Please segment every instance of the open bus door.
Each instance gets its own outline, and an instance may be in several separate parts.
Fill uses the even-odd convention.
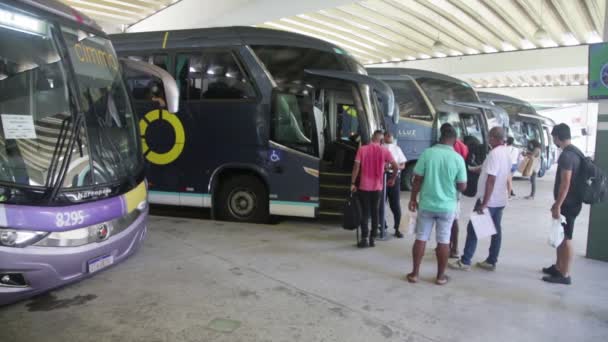
[[[344,202],[348,194],[350,187],[352,169],[357,150],[362,143],[367,143],[375,130],[385,128],[383,117],[384,113],[391,118],[395,113],[394,96],[390,87],[383,82],[365,75],[348,72],[325,70],[306,70],[307,75],[305,82],[313,94],[311,112],[314,117],[314,124],[317,155],[319,159],[319,215],[336,216],[341,215]]]

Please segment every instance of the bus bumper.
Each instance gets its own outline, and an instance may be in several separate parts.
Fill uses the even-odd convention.
[[[77,247],[44,247],[30,246],[23,248],[16,248],[0,247],[0,278],[4,274],[18,274],[24,277],[26,285],[21,287],[0,285],[0,306],[16,302],[71,283],[90,277],[95,274],[89,272],[89,262],[103,257],[112,256],[113,262],[110,266],[120,263],[134,253],[142,243],[147,233],[147,221],[148,213],[146,209],[129,228],[103,242],[89,244]]]

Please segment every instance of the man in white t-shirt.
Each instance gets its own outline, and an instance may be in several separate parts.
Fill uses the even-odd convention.
[[[478,181],[477,196],[478,196],[475,207],[475,212],[482,213],[487,210],[491,216],[496,228],[497,233],[492,236],[488,259],[476,265],[479,267],[488,270],[495,270],[500,250],[501,242],[501,223],[503,211],[507,204],[508,200],[508,185],[511,178],[511,159],[509,150],[504,144],[505,135],[503,129],[499,127],[494,127],[489,133],[489,142],[492,148],[481,168],[471,169],[471,171],[482,171]],[[477,238],[471,222],[469,221],[467,229],[467,236],[463,255],[460,260],[454,262],[449,265],[453,269],[468,270],[477,245]]]
[[[393,135],[389,132],[385,132],[384,137],[384,145],[390,152],[399,168],[398,170],[391,170],[398,173],[394,186],[387,186],[387,197],[391,211],[392,211],[394,219],[394,229],[395,231],[394,236],[398,238],[403,238],[403,234],[399,230],[399,225],[401,220],[400,191],[400,173],[405,167],[407,160],[400,147],[395,143]],[[384,206],[381,205],[380,216],[382,224],[386,225],[386,218],[383,210]]]

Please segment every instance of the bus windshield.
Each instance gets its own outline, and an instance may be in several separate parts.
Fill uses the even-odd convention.
[[[467,102],[477,102],[479,101],[473,89],[463,84],[443,80],[435,78],[421,77],[416,79],[417,82],[423,90],[435,108],[446,104],[444,100]]]
[[[71,189],[93,185],[118,183],[136,172],[143,162],[138,152],[138,143],[134,118],[120,74],[118,61],[108,40],[90,35],[86,32],[65,27],[61,28],[45,20],[13,11],[10,7],[0,4],[0,15],[7,20],[0,25],[0,161],[0,183],[18,186],[47,188],[58,187]],[[64,51],[60,37],[62,33],[68,52]]]
[[[409,80],[391,80],[386,81],[392,88],[395,96],[395,100],[398,107],[400,116],[406,119],[413,119],[427,121],[433,121],[433,116],[431,111],[424,99],[419,89],[413,81]]]

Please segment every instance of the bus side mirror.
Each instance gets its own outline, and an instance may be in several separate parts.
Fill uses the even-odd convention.
[[[171,113],[177,113],[179,110],[179,89],[175,80],[167,71],[157,66],[144,62],[123,58],[121,61],[123,67],[156,77],[156,78],[161,80],[164,89],[165,101],[167,106],[167,110]]]
[[[397,125],[399,123],[400,115],[399,109],[397,105],[398,104],[395,104],[394,111],[392,118],[394,124]]]

